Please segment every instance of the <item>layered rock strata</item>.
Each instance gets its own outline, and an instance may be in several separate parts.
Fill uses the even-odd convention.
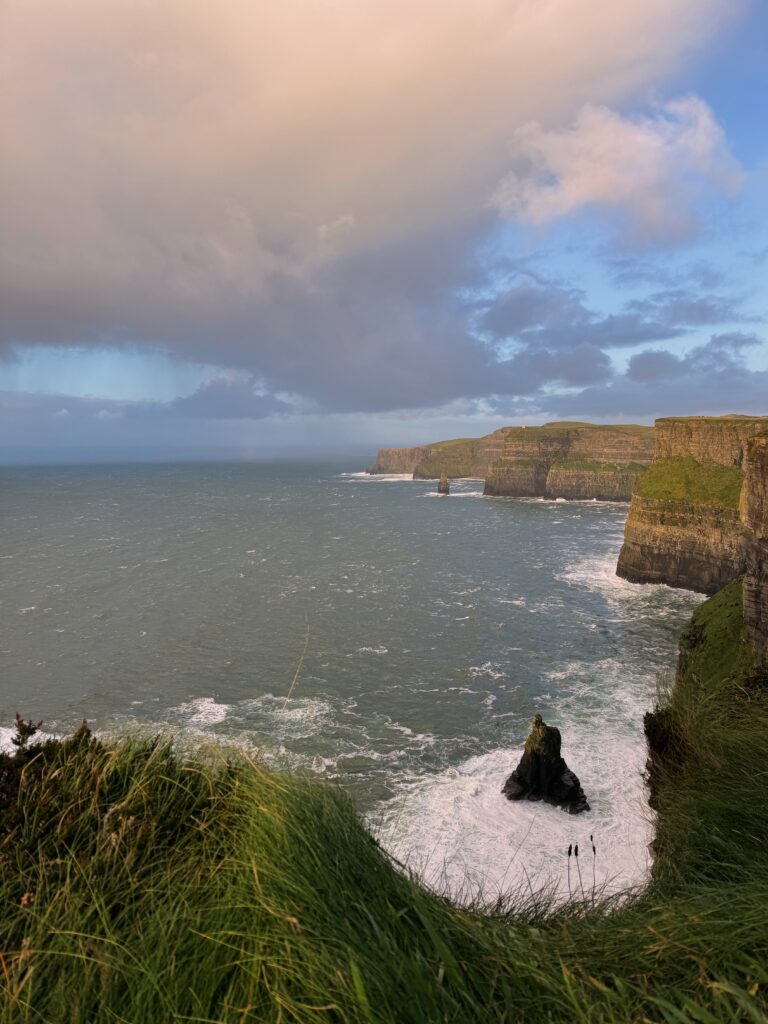
[[[384,448],[379,450],[376,460],[368,472],[372,474],[411,473],[415,479],[439,479],[443,474],[452,477],[475,477],[484,479],[492,462],[499,458],[503,449],[504,438],[509,428],[503,428],[480,438],[455,439],[409,448]]]
[[[641,583],[663,583],[712,595],[755,565],[755,579],[761,578],[766,542],[757,537],[753,523],[765,515],[760,480],[765,480],[763,447],[754,440],[768,428],[768,418],[744,417],[660,419],[656,423],[656,451],[653,466],[640,480],[633,495],[617,571],[622,578]]]
[[[741,495],[740,510],[741,521],[746,533],[746,571],[743,587],[743,602],[745,623],[758,657],[768,663],[768,433],[754,437],[747,445],[744,462],[745,480]]]
[[[537,497],[628,501],[638,477],[651,462],[653,450],[653,433],[651,428],[639,426],[607,426],[578,423],[552,423],[537,427],[510,428],[505,437],[501,457],[490,467],[485,486],[485,494],[518,497]]]
[[[641,426],[606,426],[581,423],[551,423],[538,427],[506,427],[479,439],[460,439],[407,449],[381,449],[371,473],[411,472],[415,479],[435,479],[441,476],[484,478],[486,495],[628,501],[638,477],[650,464],[653,454],[653,429]]]

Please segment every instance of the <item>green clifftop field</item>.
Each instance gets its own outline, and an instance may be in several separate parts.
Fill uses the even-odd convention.
[[[692,458],[676,456],[662,461],[654,465],[638,480],[637,493],[640,497],[676,501],[738,509],[743,477],[741,469],[737,466],[725,466],[714,463],[701,463]]]
[[[568,907],[552,908],[544,895],[461,910],[412,881],[379,847],[342,793],[316,780],[275,774],[244,758],[203,751],[188,757],[161,740],[101,744],[84,730],[68,741],[30,745],[0,759],[0,1022],[14,1022],[325,1022],[629,1022],[764,1022],[768,1011],[768,772],[768,680],[755,661],[744,630],[740,581],[701,606],[683,637],[679,676],[669,701],[648,718],[653,799],[659,814],[654,875],[646,891],[622,903],[604,902],[589,887],[588,851],[581,850],[587,883]]]

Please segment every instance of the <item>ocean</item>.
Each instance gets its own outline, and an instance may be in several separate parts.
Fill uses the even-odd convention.
[[[47,732],[62,734],[86,718],[99,735],[171,732],[182,742],[210,741],[247,750],[273,766],[311,772],[346,790],[383,846],[431,885],[459,900],[548,885],[565,894],[568,843],[582,844],[585,881],[614,891],[642,885],[648,874],[653,821],[644,790],[642,714],[654,704],[658,674],[673,671],[678,634],[700,598],[687,592],[628,584],[614,576],[627,505],[483,497],[479,480],[454,481],[450,497],[437,497],[436,484],[397,476],[369,477],[352,464],[329,463],[234,463],[7,468],[0,470],[2,537],[0,556],[0,741],[9,742],[14,712],[44,721]],[[516,764],[532,718],[537,711],[562,731],[564,756],[581,781],[593,810],[577,817],[540,803],[507,803],[499,790]],[[589,835],[598,849],[593,863]]]

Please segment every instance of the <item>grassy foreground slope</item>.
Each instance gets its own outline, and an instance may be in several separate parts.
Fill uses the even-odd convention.
[[[576,1021],[763,1022],[768,1003],[768,686],[752,664],[742,633],[740,583],[701,606],[684,640],[681,676],[668,708],[651,717],[654,799],[660,815],[655,876],[646,892],[618,908],[587,899],[548,914],[545,903],[459,910],[399,872],[361,825],[345,795],[316,781],[274,774],[245,759],[225,761],[218,755],[183,756],[165,741],[102,745],[83,731],[64,744],[48,744],[0,758],[0,1021],[5,1022],[306,1022],[501,1022]]]

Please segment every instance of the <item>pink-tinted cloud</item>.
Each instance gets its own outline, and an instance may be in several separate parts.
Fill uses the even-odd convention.
[[[131,344],[162,348],[178,358],[253,374],[272,391],[302,395],[330,409],[384,409],[447,401],[486,390],[494,377],[493,357],[468,332],[454,292],[472,280],[466,264],[494,218],[487,201],[508,167],[508,139],[532,119],[547,127],[569,123],[585,103],[610,105],[630,100],[677,70],[691,47],[704,43],[734,11],[732,0],[656,0],[611,4],[596,0],[180,0],[149,3],[127,0],[5,0],[0,41],[0,194],[2,230],[0,261],[0,344]]]
[[[570,128],[546,130],[539,122],[531,122],[518,129],[514,136],[513,157],[521,168],[505,177],[494,196],[495,205],[507,216],[541,225],[591,206],[620,218],[624,240],[641,244],[678,242],[692,238],[697,230],[696,198],[705,189],[716,189],[732,195],[739,190],[744,176],[728,149],[724,133],[707,104],[693,95],[660,105],[653,116],[624,117],[603,106],[585,105]]]

